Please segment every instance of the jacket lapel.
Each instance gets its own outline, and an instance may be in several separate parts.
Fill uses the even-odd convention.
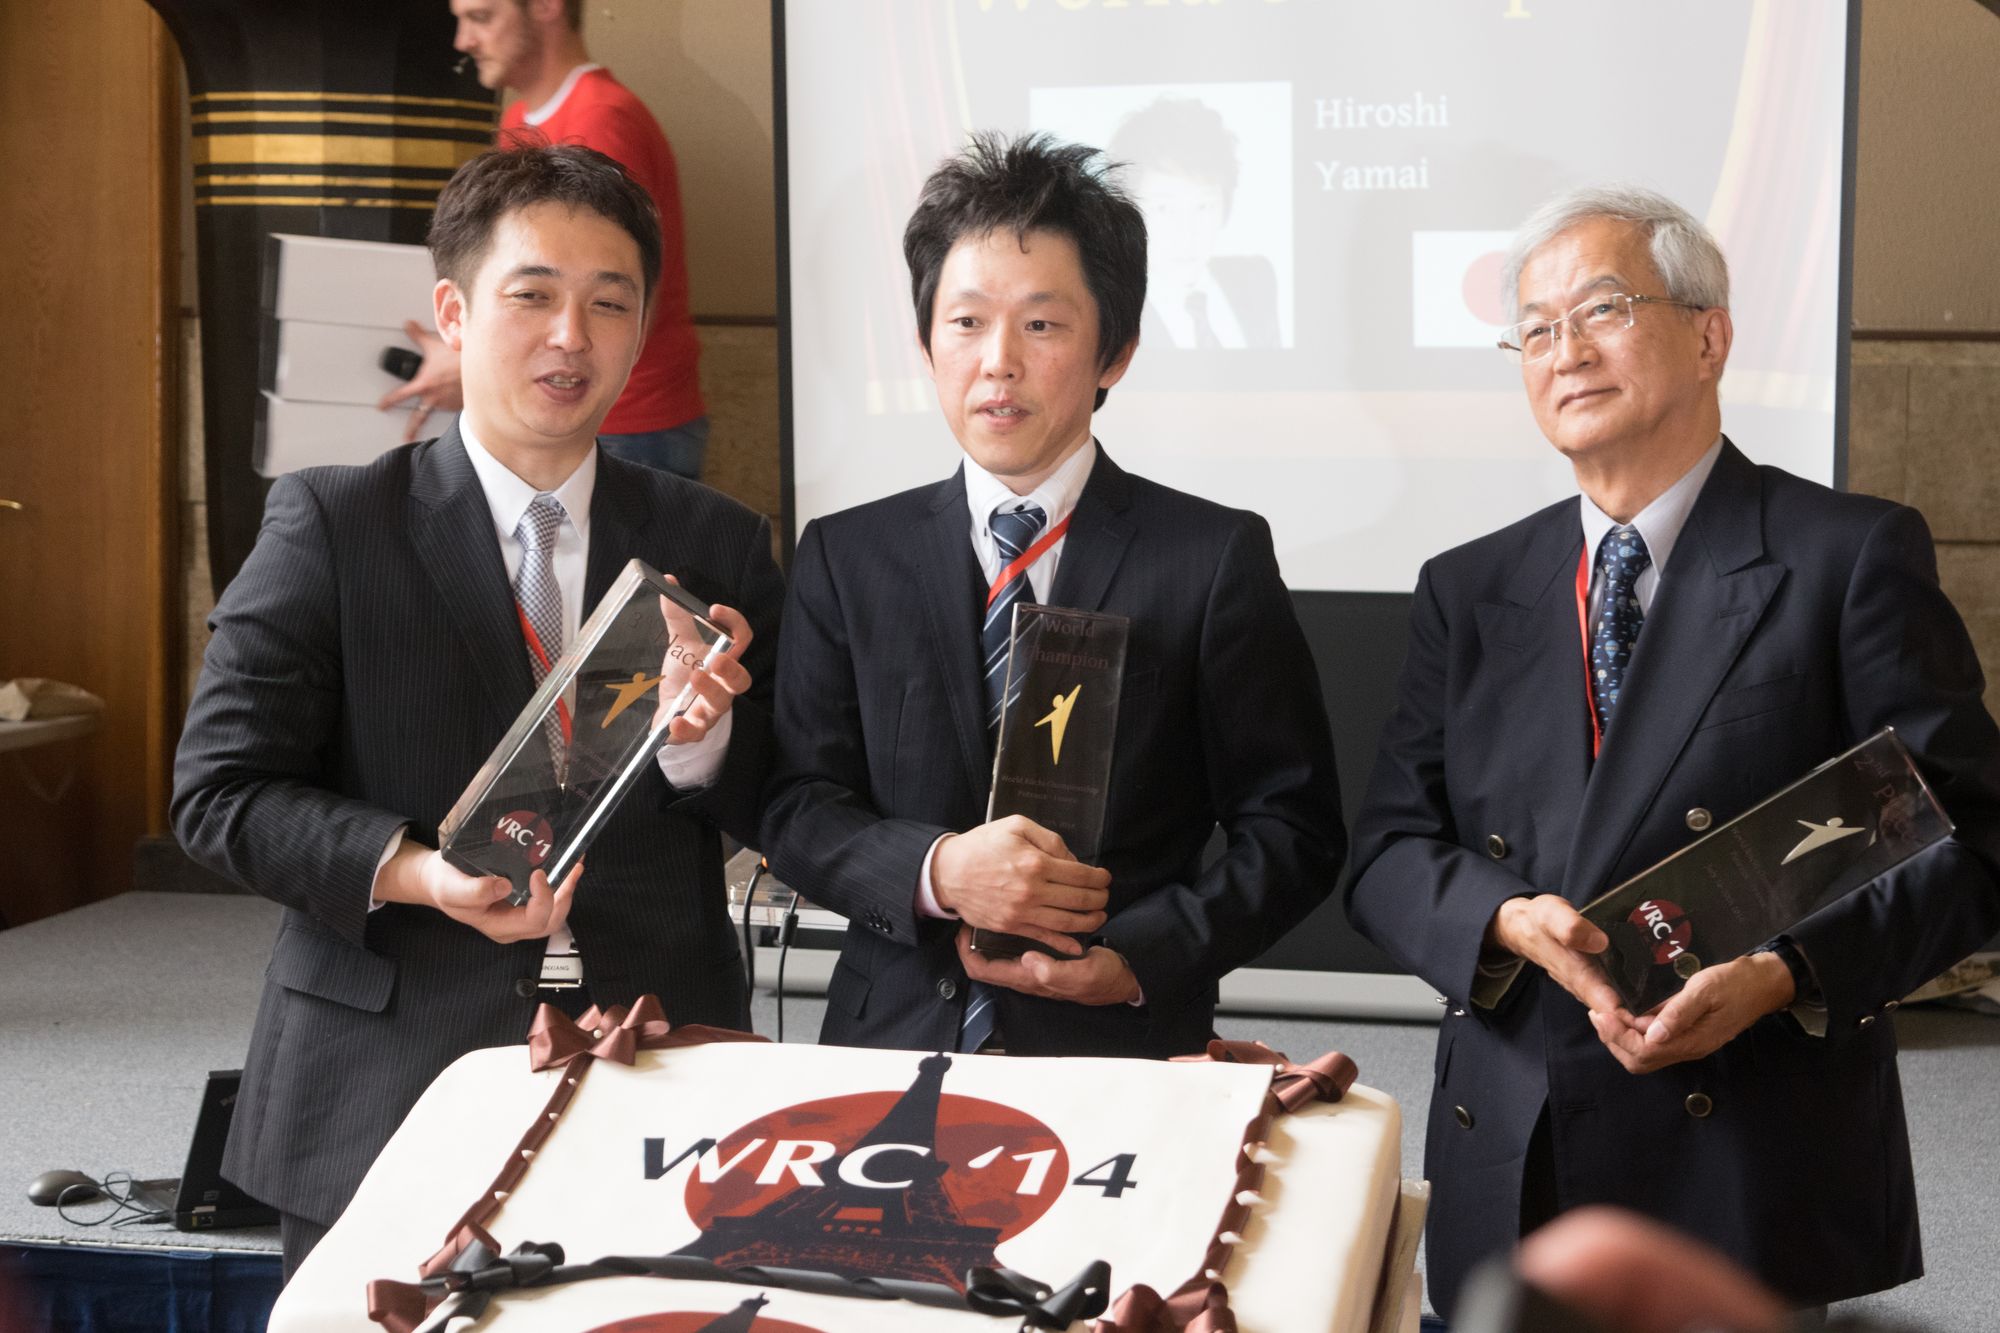
[[[1127,514],[1131,501],[1131,480],[1099,446],[1098,456],[1077,503],[1063,543],[1055,583],[1049,591],[1049,604],[1073,610],[1098,611],[1135,530]]]
[[[477,666],[479,682],[501,716],[511,723],[533,693],[533,681],[490,509],[454,422],[438,440],[418,452],[412,465],[408,530],[424,571],[439,591],[446,614]]]
[[[992,759],[985,727],[978,643],[985,590],[969,538],[970,519],[962,468],[935,489],[922,527],[926,558],[919,560],[923,608],[970,790],[977,795],[989,791]]]
[[[1565,885],[1566,896],[1580,904],[1603,892],[1717,687],[1760,622],[1787,570],[1764,556],[1761,483],[1755,467],[1726,440],[1721,454],[1690,515],[1636,644],[1616,715],[1586,790]]]
[[[1503,745],[1535,758],[1537,844],[1548,852],[1568,846],[1589,773],[1591,738],[1579,626],[1575,607],[1574,574],[1582,546],[1582,532],[1574,502],[1552,507],[1535,527],[1500,603],[1480,604],[1475,610],[1488,669],[1511,675],[1501,683],[1500,697],[1514,702],[1495,724]],[[1499,772],[1509,771],[1508,756],[1502,756]]]
[[[597,473],[590,506],[590,530],[583,605],[579,610],[579,625],[587,619],[629,561],[641,550],[641,537],[650,516],[634,484],[629,484],[625,472],[636,465],[624,462],[598,450]],[[675,559],[667,558],[662,573],[674,573]]]

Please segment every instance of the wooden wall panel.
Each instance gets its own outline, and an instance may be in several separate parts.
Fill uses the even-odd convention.
[[[0,496],[22,502],[22,511],[0,511],[0,677],[47,675],[82,685],[107,700],[100,731],[88,740],[0,759],[0,827],[8,828],[8,873],[0,878],[0,916],[13,925],[129,888],[132,847],[141,834],[163,830],[177,708],[176,539],[171,489],[178,426],[177,299],[179,192],[178,59],[163,26],[141,0],[6,0],[0,12],[0,206],[0,270],[10,307],[3,326],[7,384],[0,448]],[[35,793],[75,769],[69,791],[51,805]]]

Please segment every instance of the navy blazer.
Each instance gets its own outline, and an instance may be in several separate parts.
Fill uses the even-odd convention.
[[[1210,1034],[1219,976],[1263,951],[1332,891],[1344,845],[1331,741],[1317,676],[1261,519],[1129,475],[1101,451],[1075,509],[1049,602],[1066,608],[1122,614],[1131,619],[1100,863],[1113,874],[1102,942],[1125,956],[1144,990],[1145,1005],[1083,1006],[999,991],[999,1022],[1011,1053],[1163,1056],[1201,1050]],[[851,919],[831,982],[823,1042],[934,1050],[952,1049],[968,987],[953,944],[956,922],[919,917],[914,901],[922,863],[937,837],[984,822],[992,763],[977,650],[986,585],[969,542],[971,518],[961,469],[948,480],[817,520],[802,533],[792,572],[775,710],[780,749],[762,843],[776,873],[809,898]],[[1209,866],[1202,854],[1219,822],[1228,849]]]
[[[1844,1299],[1921,1275],[1916,1207],[1889,1012],[1897,1000],[2000,930],[2000,737],[1980,700],[1984,682],[1964,625],[1938,586],[1929,532],[1913,509],[1838,492],[1750,462],[1727,442],[1679,538],[1634,651],[1618,710],[1594,764],[1574,580],[1583,543],[1577,502],[1570,499],[1428,562],[1415,592],[1408,660],[1357,828],[1347,908],[1356,928],[1445,995],[1425,1165],[1436,1191],[1428,1228],[1432,1300],[1447,1316],[1467,1268],[1517,1239],[1524,1156],[1536,1121],[1548,1108],[1560,1206],[1617,1203],[1661,1218],[1721,1247],[1800,1304]],[[1602,1048],[1581,1005],[1533,968],[1490,1010],[1469,1002],[1485,926],[1507,897],[1556,891],[1578,906],[1690,842],[1705,810],[1718,825],[1885,725],[1895,725],[1958,826],[1957,836],[1792,929],[1826,1000],[1827,1036],[1809,1037],[1789,1014],[1767,1016],[1708,1058],[1634,1077]]]
[[[545,941],[501,945],[425,906],[367,906],[379,856],[396,827],[431,845],[441,820],[535,690],[487,499],[454,425],[441,439],[391,451],[367,467],[315,468],[281,478],[272,490],[257,544],[212,613],[213,636],[178,751],[173,813],[177,834],[192,857],[284,906],[223,1166],[230,1179],[277,1208],[325,1225],[334,1222],[377,1153],[431,1080],[463,1052],[526,1039]],[[592,1000],[607,1005],[657,993],[672,1021],[747,1027],[743,973],[725,902],[719,828],[754,841],[771,747],[768,707],[782,589],[766,520],[706,487],[599,453],[585,584],[587,610],[634,556],[675,575],[701,598],[738,607],[756,632],[744,660],[754,684],[735,704],[729,753],[717,782],[695,794],[677,793],[652,766],[591,847],[570,915]]]

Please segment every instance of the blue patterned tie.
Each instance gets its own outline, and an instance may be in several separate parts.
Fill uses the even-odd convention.
[[[1613,528],[1601,541],[1596,561],[1602,595],[1591,628],[1592,694],[1601,737],[1608,736],[1612,717],[1619,700],[1623,679],[1644,618],[1636,592],[1637,579],[1652,561],[1642,536],[1635,527]]]
[[[524,553],[513,587],[522,614],[544,651],[538,654],[531,643],[527,648],[533,679],[538,688],[563,650],[563,623],[562,600],[553,565],[555,541],[566,511],[553,495],[538,493],[518,523],[514,534]],[[551,710],[544,722],[544,734],[552,757],[559,769],[566,745],[559,711]]]
[[[1031,599],[1032,588],[1025,568],[1003,587],[987,608],[981,634],[984,692],[988,730],[997,733],[1005,699],[1008,654],[1015,604]],[[1043,509],[1028,504],[1012,512],[995,511],[989,518],[989,529],[995,539],[1003,568],[1019,558],[1032,546],[1047,520]],[[958,1051],[975,1053],[992,1037],[998,1020],[993,987],[972,981],[958,1034]]]

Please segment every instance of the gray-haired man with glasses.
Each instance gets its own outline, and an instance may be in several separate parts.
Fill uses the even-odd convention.
[[[1961,620],[1938,586],[1929,532],[1913,509],[1828,489],[1752,462],[1723,435],[1718,390],[1732,343],[1727,263],[1704,227],[1674,202],[1642,189],[1590,189],[1548,202],[1518,232],[1503,278],[1513,324],[1501,339],[1544,435],[1571,463],[1580,494],[1428,562],[1419,579],[1400,693],[1356,827],[1347,907],[1357,927],[1446,998],[1427,1142],[1432,1300],[1448,1316],[1467,1268],[1562,1211],[1585,1204],[1621,1204],[1703,1236],[1803,1307],[1897,1285],[1923,1272],[1891,1013],[1901,997],[2000,930],[2000,737],[1980,701],[1984,679]],[[1887,724],[1897,727],[1957,825],[1956,837],[1737,960],[1703,968],[1679,995],[1648,1015],[1627,1013],[1590,960],[1607,942],[1576,908]]]

